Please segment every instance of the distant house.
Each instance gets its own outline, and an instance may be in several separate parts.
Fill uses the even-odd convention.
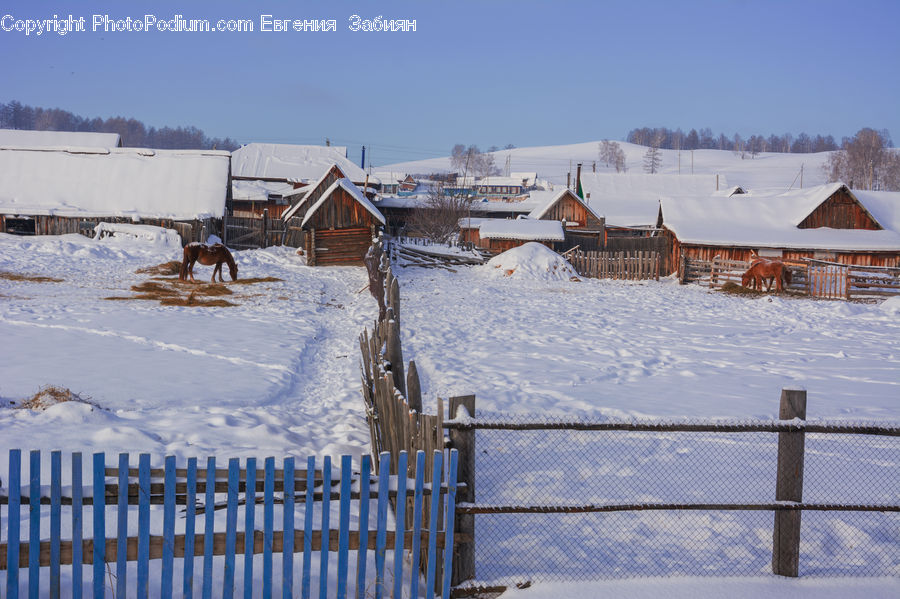
[[[672,239],[672,263],[677,265],[683,257],[710,260],[716,256],[726,259],[747,261],[752,254],[787,260],[811,258],[851,265],[882,266],[900,266],[900,193],[850,190],[844,183],[837,182],[806,189],[752,191],[727,197],[711,196],[694,198],[662,199],[663,228]]]
[[[381,185],[379,190],[382,195],[407,195],[417,191],[418,183],[411,175],[398,172],[375,172],[370,179],[370,186],[373,182]]]
[[[603,174],[582,172],[580,180],[584,194],[584,201],[598,215],[604,217],[608,236],[643,236],[651,234],[659,228],[660,202],[663,197],[676,201],[681,198],[708,198],[720,189],[725,189],[725,178],[714,175],[620,174]]]
[[[230,154],[222,151],[190,150],[159,150],[132,148],[44,147],[6,147],[0,147],[0,231],[27,234],[63,234],[89,231],[100,222],[129,222],[149,224],[177,229],[185,242],[204,240],[204,232],[221,234],[221,220],[231,193],[229,182]]]
[[[523,180],[518,178],[510,177],[491,176],[480,178],[475,181],[475,189],[476,195],[485,197],[489,199],[512,200],[520,200],[525,198],[526,186]]]
[[[304,199],[305,210],[299,227],[305,232],[304,245],[307,257],[307,264],[311,266],[326,265],[362,265],[365,255],[380,227],[384,227],[385,219],[359,188],[348,179],[343,178],[333,181],[318,197]]]
[[[115,133],[23,130],[13,129],[0,129],[0,147],[26,147],[33,148],[40,147],[73,148],[77,147],[100,148],[113,148],[122,146],[120,135]]]
[[[367,178],[366,173],[346,157],[346,147],[259,143],[250,143],[232,152],[232,177],[235,187],[233,194],[235,202],[231,209],[233,216],[262,216],[267,209],[269,217],[278,217],[302,197],[302,193],[286,191],[288,185],[295,190],[306,188],[319,180],[323,172],[335,165],[341,170],[341,177],[348,177],[359,186],[364,186]]]

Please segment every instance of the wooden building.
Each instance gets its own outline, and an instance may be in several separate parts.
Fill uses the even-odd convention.
[[[311,266],[324,265],[362,265],[365,255],[380,227],[384,226],[386,220],[359,189],[348,179],[342,178],[335,181],[314,200],[305,200],[306,207],[300,226],[305,234],[304,246],[307,257],[307,264]]]
[[[682,198],[677,201],[662,199],[663,228],[671,240],[671,265],[677,270],[683,257],[710,261],[716,256],[729,260],[749,261],[751,254],[786,260],[816,259],[851,265],[900,267],[900,193],[850,190],[844,183],[837,182],[801,190],[770,192],[752,192],[728,197]]]
[[[269,181],[261,179],[237,177],[232,177],[232,198],[229,211],[231,216],[242,218],[259,218],[267,214],[269,218],[279,218],[308,191],[309,186],[304,183],[291,183],[279,180]]]
[[[464,219],[460,222],[461,234],[461,240],[474,243],[478,247],[496,253],[503,252],[522,245],[528,242],[540,242],[553,250],[554,244],[565,240],[565,233],[561,222],[555,221],[520,218],[516,219]]]
[[[226,205],[230,198],[230,153],[221,151],[183,150],[162,150],[110,147],[18,147],[2,146],[0,150],[0,232],[43,235],[75,233],[91,234],[99,222],[148,224],[178,230],[183,242],[202,241],[210,234],[222,235],[221,227]]]

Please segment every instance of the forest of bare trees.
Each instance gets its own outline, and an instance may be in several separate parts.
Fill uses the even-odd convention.
[[[133,118],[111,117],[106,119],[82,117],[58,108],[49,109],[24,105],[17,101],[12,101],[6,104],[0,103],[0,128],[15,129],[115,133],[120,135],[123,145],[127,147],[143,147],[163,149],[217,149],[231,151],[239,148],[240,144],[229,138],[224,139],[207,137],[202,130],[192,126],[184,127],[147,127],[140,121]]]
[[[626,138],[627,142],[647,146],[655,146],[661,149],[686,150],[708,149],[729,150],[752,156],[762,152],[799,153],[812,153],[838,150],[840,147],[831,135],[824,136],[820,135],[811,136],[805,133],[801,133],[795,137],[790,133],[766,135],[756,134],[746,138],[736,133],[730,137],[720,133],[715,135],[710,128],[692,129],[686,134],[680,128],[673,130],[666,128],[644,128],[631,129]]]
[[[853,189],[896,191],[900,191],[900,153],[892,148],[890,138],[886,131],[877,131],[870,128],[863,128],[853,137],[844,139],[840,150],[832,154],[824,167],[829,181],[843,181]]]

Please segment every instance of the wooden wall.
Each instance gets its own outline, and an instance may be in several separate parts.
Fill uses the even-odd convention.
[[[900,252],[851,252],[783,249],[781,260],[786,261],[801,261],[805,258],[823,260],[849,265],[864,266],[900,267]],[[761,248],[683,245],[674,238],[672,245],[670,269],[677,269],[682,254],[689,259],[710,261],[717,256],[724,260],[749,261],[753,252],[758,254]],[[778,257],[762,256],[776,259]]]
[[[567,194],[553,205],[541,218],[541,220],[561,221],[565,220],[568,223],[579,223],[571,228],[568,224],[566,228],[598,230],[603,228],[604,222],[598,219],[582,204]]]
[[[311,231],[306,237],[305,243],[306,247],[307,262],[309,266],[343,265],[364,265],[364,258],[372,242],[374,228],[358,227],[353,228]]]
[[[882,228],[849,193],[846,188],[842,187],[818,207],[799,224],[798,228],[804,229],[826,227],[838,229],[855,229],[878,230]]]
[[[304,226],[308,229],[322,230],[327,229],[334,229],[380,226],[380,222],[376,221],[374,216],[349,193],[345,189],[338,187]]]
[[[208,234],[222,235],[222,226],[221,219],[212,219],[185,221],[177,221],[170,219],[164,219],[146,218],[136,222],[131,217],[108,217],[72,218],[57,216],[33,216],[35,235],[60,235],[78,233],[93,237],[93,227],[101,222],[131,224],[142,224],[156,226],[176,230],[182,238],[182,243],[186,244],[195,241],[203,241],[202,236],[204,228]],[[6,232],[6,216],[0,215],[0,231]]]

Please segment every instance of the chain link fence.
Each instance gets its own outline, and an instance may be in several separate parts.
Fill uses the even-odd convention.
[[[771,574],[779,433],[775,432],[715,432],[592,430],[480,430],[476,431],[476,479],[475,554],[477,580],[499,584],[521,584],[525,582],[651,576],[746,576]],[[868,434],[805,433],[805,458],[788,468],[803,477],[802,515],[799,570],[800,576],[900,576],[900,484],[900,437]]]

